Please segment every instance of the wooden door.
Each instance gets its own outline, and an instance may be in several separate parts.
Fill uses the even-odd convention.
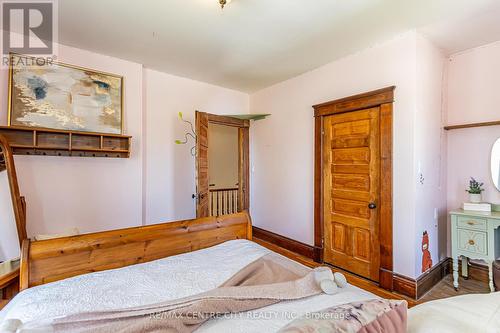
[[[378,204],[380,199],[380,107],[331,115],[324,117],[323,172],[323,190],[324,252],[324,261],[349,271],[378,282],[380,265],[379,214]]]
[[[196,196],[197,200],[197,210],[196,208],[197,218],[205,217],[209,217],[209,176],[208,145],[208,114],[196,111],[195,115],[196,131],[197,135],[196,148],[196,158],[197,180],[197,192]]]
[[[209,163],[208,157],[209,153],[209,124],[216,124],[238,128],[238,144],[239,154],[238,170],[239,174],[238,181],[238,212],[248,210],[250,205],[249,196],[250,177],[249,168],[249,133],[250,121],[246,119],[241,119],[234,117],[217,115],[196,111],[195,118],[197,138],[196,147],[197,191],[197,218],[206,217],[210,216]]]
[[[249,167],[249,123],[248,121],[241,127],[239,127],[238,137],[239,153],[239,161],[238,166],[239,170],[239,174],[238,207],[238,211],[242,211],[249,210],[249,205],[250,187],[249,180],[250,182]]]

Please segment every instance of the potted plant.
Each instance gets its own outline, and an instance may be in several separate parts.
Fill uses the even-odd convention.
[[[469,193],[469,199],[471,203],[481,203],[482,201],[482,197],[481,193],[485,190],[483,187],[484,183],[480,183],[477,181],[472,177],[469,183],[469,187],[470,188],[465,191]]]

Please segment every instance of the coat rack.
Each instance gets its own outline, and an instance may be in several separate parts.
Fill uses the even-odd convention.
[[[130,150],[131,136],[120,135],[116,134],[92,133],[75,131],[71,131],[11,126],[0,126],[0,135],[3,135],[8,141],[14,155],[62,156],[94,157],[126,158],[130,157]]]

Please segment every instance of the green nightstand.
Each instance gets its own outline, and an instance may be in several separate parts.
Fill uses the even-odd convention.
[[[457,290],[459,286],[458,279],[458,262],[461,255],[470,259],[479,259],[483,260],[487,263],[489,270],[489,286],[491,291],[494,292],[493,275],[493,263],[500,255],[500,235],[499,231],[500,223],[500,212],[482,213],[484,212],[465,211],[461,209],[450,212],[451,218],[451,231],[454,286]]]

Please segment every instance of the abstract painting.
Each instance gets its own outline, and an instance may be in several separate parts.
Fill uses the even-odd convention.
[[[60,63],[46,64],[42,66],[34,66],[27,61],[21,60],[27,56],[11,54],[11,62],[9,88],[9,125],[34,127],[78,131],[118,134],[122,134],[122,95],[123,77]]]

